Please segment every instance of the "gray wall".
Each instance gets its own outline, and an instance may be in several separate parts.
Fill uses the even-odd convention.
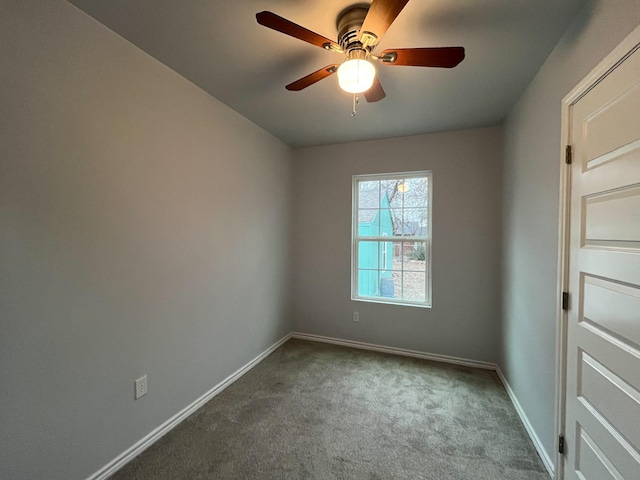
[[[294,177],[294,255],[293,292],[294,327],[298,331],[485,361],[496,361],[499,342],[500,243],[502,138],[501,128],[490,128],[317,147],[295,150]],[[352,174],[433,170],[433,308],[422,308],[351,301],[350,295],[351,196]],[[353,310],[360,311],[360,323],[352,322]]]
[[[0,478],[81,479],[91,474],[291,330],[307,332],[486,361],[498,361],[549,454],[553,447],[553,420],[560,113],[561,98],[640,21],[638,0],[592,1],[570,29],[506,120],[504,146],[500,127],[296,150],[293,155],[289,148],[62,0],[3,0],[0,21],[0,413]],[[350,296],[351,175],[416,170],[434,171],[433,309],[352,302]],[[134,402],[133,379],[148,374],[149,395]],[[290,239],[290,207],[293,202],[294,238]],[[353,309],[361,312],[360,323],[351,322]],[[293,287],[290,295],[287,280],[291,265]]]
[[[288,147],[62,0],[3,0],[0,29],[0,479],[82,479],[91,474],[292,330],[288,315],[288,267],[291,152]],[[150,393],[138,401],[133,401],[133,380],[147,373]]]
[[[561,104],[563,97],[627,35],[640,23],[640,2],[636,0],[592,1],[575,21],[539,72],[505,122],[505,142],[503,243],[504,247],[503,274],[503,335],[500,366],[546,450],[553,460],[554,430],[556,317],[556,294],[560,162],[561,156]]]

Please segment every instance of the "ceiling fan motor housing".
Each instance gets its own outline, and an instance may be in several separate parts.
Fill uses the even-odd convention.
[[[362,44],[358,39],[358,33],[362,26],[366,16],[369,10],[368,6],[356,5],[343,10],[338,17],[336,24],[338,32],[338,42],[343,50],[346,52],[353,50],[364,50],[370,54],[370,49],[365,50]]]

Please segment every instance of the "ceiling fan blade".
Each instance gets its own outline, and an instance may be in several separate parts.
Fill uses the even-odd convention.
[[[374,45],[379,42],[382,37],[405,6],[409,0],[373,0],[359,33],[357,38],[366,46]],[[369,33],[374,34],[373,38],[367,35]]]
[[[299,91],[329,76],[336,72],[339,64],[333,64],[327,66],[312,73],[286,86],[286,89],[292,91]]]
[[[377,76],[374,78],[374,82],[371,88],[364,93],[365,99],[370,103],[377,102],[381,100],[387,96]]]
[[[335,42],[327,38],[305,28],[290,21],[271,12],[264,11],[256,14],[256,18],[259,24],[314,45],[323,48],[337,51],[341,51],[340,46]]]
[[[380,56],[381,63],[385,65],[398,66],[414,66],[431,67],[452,68],[458,65],[465,57],[465,49],[462,47],[438,47],[434,48],[419,48],[397,49],[390,49],[384,50]]]

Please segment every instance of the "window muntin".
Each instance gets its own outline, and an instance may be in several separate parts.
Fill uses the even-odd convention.
[[[422,306],[431,306],[431,214],[432,180],[431,171],[392,174],[353,176],[353,185],[352,299],[376,302]]]

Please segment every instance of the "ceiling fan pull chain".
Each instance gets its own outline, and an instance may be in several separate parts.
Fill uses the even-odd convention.
[[[352,117],[355,117],[357,114],[357,106],[359,103],[359,99],[357,95],[358,94],[353,94],[353,106],[351,114]]]

